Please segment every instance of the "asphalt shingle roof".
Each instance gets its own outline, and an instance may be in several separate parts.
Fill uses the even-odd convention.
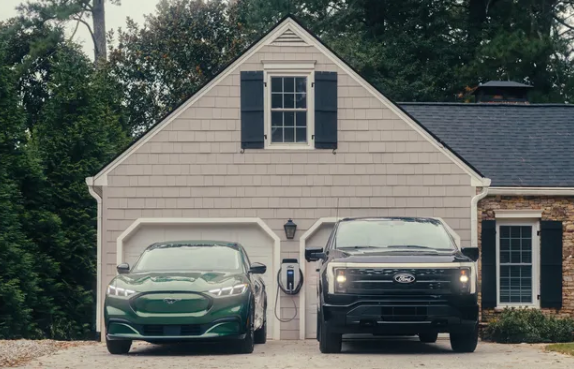
[[[542,104],[522,105],[490,104],[418,103],[398,103],[402,108],[485,176],[492,180],[492,186],[520,187],[574,187],[574,105]]]

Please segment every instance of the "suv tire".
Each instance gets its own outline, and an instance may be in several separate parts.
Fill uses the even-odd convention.
[[[252,353],[254,349],[254,313],[252,309],[249,320],[249,326],[246,333],[244,338],[239,341],[238,348],[239,353],[248,354]]]
[[[320,350],[324,354],[333,353],[340,353],[342,345],[342,334],[336,333],[331,332],[327,323],[322,316],[320,322],[319,342]]]
[[[254,343],[257,344],[265,344],[266,342],[267,332],[267,328],[266,313],[264,313],[263,323],[261,327],[254,332]]]
[[[130,340],[109,340],[106,336],[106,343],[107,349],[110,354],[117,355],[121,355],[129,353],[130,347],[131,349],[132,341]]]
[[[420,342],[427,343],[434,343],[436,342],[438,337],[438,333],[436,332],[422,332],[424,333],[419,333],[419,338]]]
[[[474,352],[477,346],[478,342],[478,326],[475,326],[474,329],[467,332],[459,333],[450,333],[450,340],[451,346],[453,351],[461,353],[470,353]]]

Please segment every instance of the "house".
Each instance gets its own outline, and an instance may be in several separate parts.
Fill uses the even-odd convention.
[[[482,247],[482,302],[485,318],[502,306],[534,306],[574,315],[574,300],[570,293],[574,288],[574,153],[569,143],[574,132],[574,108],[566,105],[490,104],[397,104],[381,93],[293,18],[288,16],[186,101],[87,181],[90,192],[98,203],[97,328],[103,332],[102,306],[106,288],[120,262],[133,263],[146,246],[157,241],[184,239],[215,239],[236,241],[244,245],[252,259],[267,264],[269,336],[274,339],[302,339],[316,336],[316,266],[303,261],[305,247],[324,246],[334,223],[340,217],[373,216],[425,216],[442,218],[459,245]],[[276,277],[282,258],[299,258],[306,281],[296,297],[281,295],[275,307]],[[290,218],[298,226],[293,239],[288,239],[283,227]],[[480,95],[479,99],[508,99],[493,88]],[[287,323],[274,319],[274,309],[283,318],[293,317],[296,303],[298,316]]]

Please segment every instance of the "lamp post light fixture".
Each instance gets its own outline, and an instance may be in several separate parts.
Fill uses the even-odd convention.
[[[289,219],[285,224],[284,227],[287,239],[292,239],[294,238],[297,227],[297,225],[291,220],[293,219]]]

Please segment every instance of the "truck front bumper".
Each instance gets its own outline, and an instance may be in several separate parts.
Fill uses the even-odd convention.
[[[424,332],[453,333],[467,331],[474,328],[478,321],[478,305],[475,299],[461,298],[446,298],[422,299],[401,297],[372,299],[374,298],[359,298],[348,304],[322,303],[322,314],[332,333],[370,333],[378,335],[412,335]]]

